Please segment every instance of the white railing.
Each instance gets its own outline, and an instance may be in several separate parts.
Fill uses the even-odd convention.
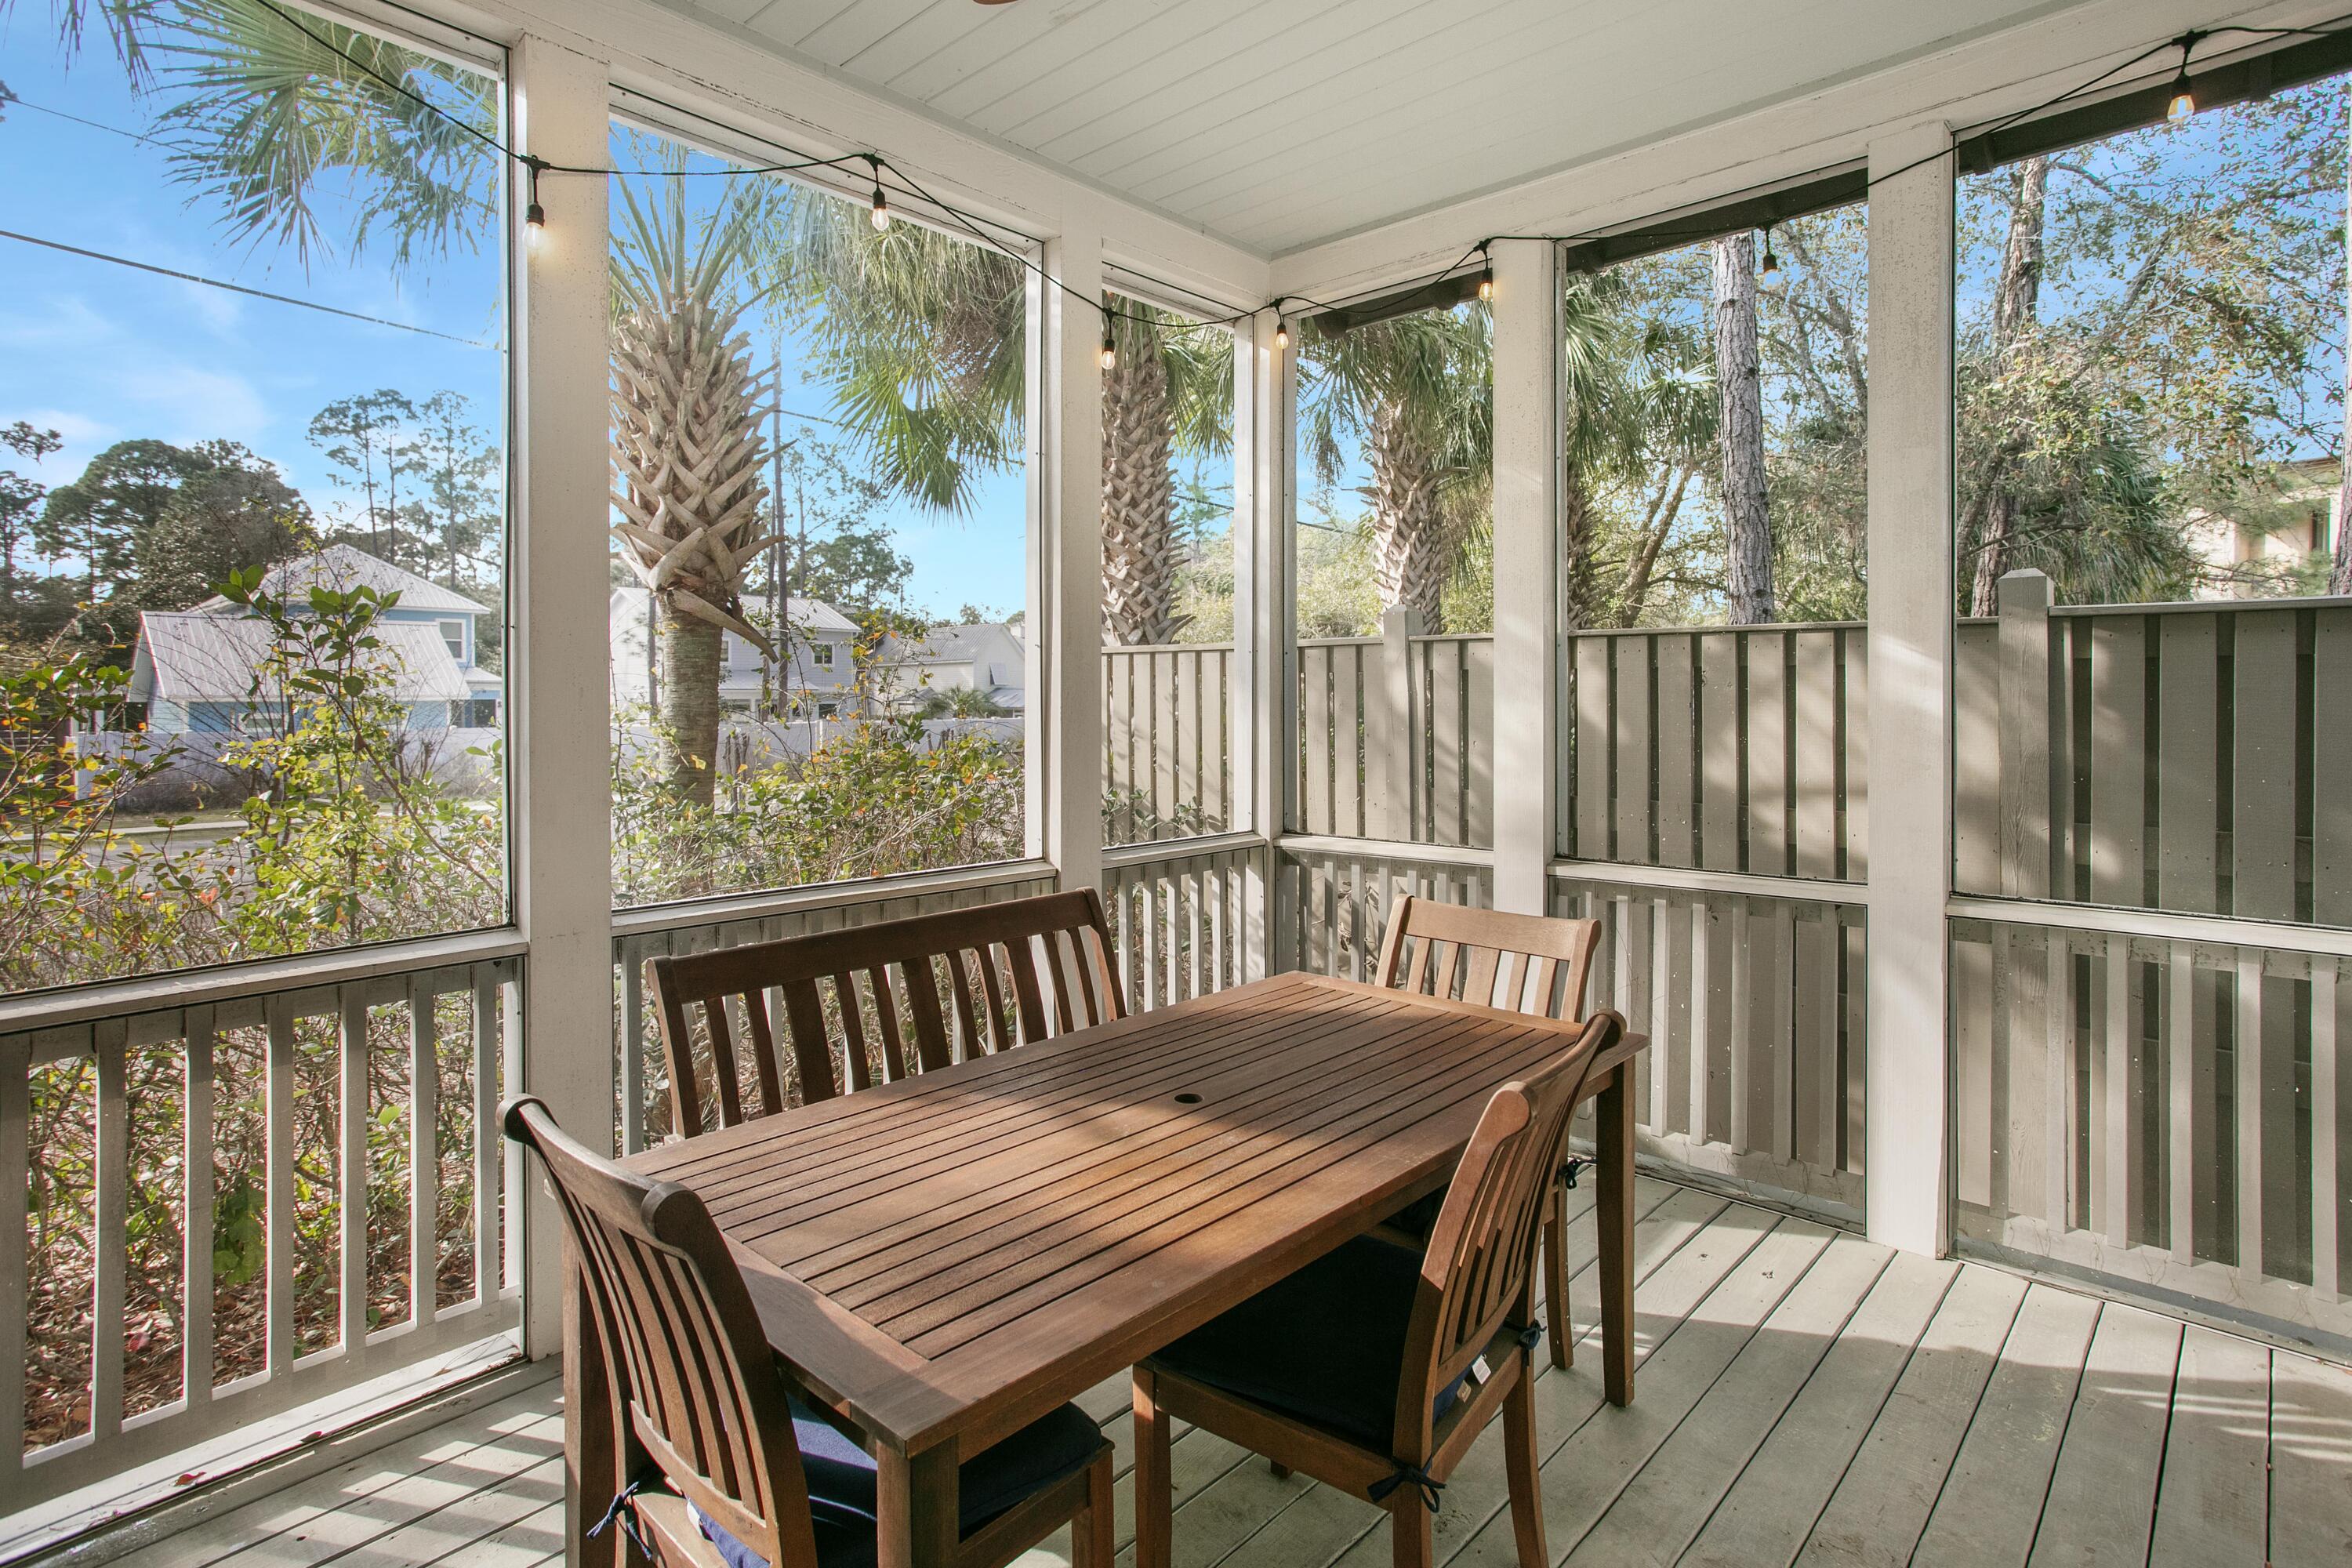
[[[1232,778],[1230,752],[1233,645],[1108,647],[1103,652],[1105,764],[1105,839],[1112,847],[1223,832],[1230,818],[1235,792],[1246,783]]]
[[[1053,891],[1057,884],[1053,869],[1038,861],[915,874],[687,904],[656,906],[616,912],[614,918],[615,1147],[630,1154],[670,1137],[668,1081],[652,997],[646,983],[646,961],[657,955],[698,952],[856,926]]]
[[[1821,879],[1867,879],[1867,629],[1861,624],[1829,624],[1580,633],[1562,639],[1557,846],[1570,858]]]
[[[2352,725],[2335,721],[2352,685],[2352,601],[2053,608],[2041,574],[2017,573],[2003,580],[2000,616],[1959,624],[1955,679],[1957,881],[1963,891],[2352,927]]]
[[[1652,1041],[1636,1071],[1637,1147],[1647,1155],[1748,1186],[1839,1220],[1860,1221],[1863,1196],[1865,916],[1858,906],[1755,892],[1596,881],[1563,868],[1552,877],[1553,913],[1598,920],[1603,927],[1589,994],[1591,1005],[1613,1007]]]
[[[1264,841],[1253,834],[1233,834],[1190,841],[1111,849],[1104,854],[1104,888],[1123,992],[1130,1010],[1139,1012],[1223,990],[1261,972],[1265,930],[1261,905],[1267,858]]]
[[[1380,637],[1301,640],[1297,647],[1298,747],[1291,820],[1303,834],[1476,847],[1492,846],[1494,669],[1492,636],[1420,637],[1411,613],[1393,609],[1384,616]]]
[[[2342,1154],[2343,1051],[2352,1034],[2352,961],[2323,941],[2296,948],[1969,918],[1952,921],[1955,1226],[1962,1243],[2094,1271],[2168,1297],[2352,1341],[2352,1312],[2344,1300],[2343,1224],[2352,1195]]]
[[[420,943],[16,999],[0,1010],[0,1513],[10,1513],[194,1448],[228,1432],[514,1331],[519,1323],[505,1152],[495,1119],[517,1035],[521,942],[499,935]]]
[[[1376,957],[1389,914],[1399,896],[1408,895],[1477,908],[1492,907],[1492,852],[1463,851],[1394,842],[1375,842],[1303,837],[1284,837],[1276,879],[1276,965],[1357,980],[1373,980]]]

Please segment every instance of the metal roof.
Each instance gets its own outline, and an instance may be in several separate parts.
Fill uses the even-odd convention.
[[[314,585],[344,591],[365,585],[385,594],[399,593],[398,609],[491,615],[490,608],[461,594],[348,544],[338,543],[268,569],[262,586],[269,595],[295,600],[298,608]],[[200,613],[238,612],[238,607],[217,595],[195,606]]]
[[[195,611],[142,613],[129,695],[133,701],[202,702],[246,702],[255,698],[255,676],[272,646],[268,624],[257,618]],[[421,622],[380,622],[374,631],[382,645],[374,653],[393,678],[393,698],[404,701],[460,700],[473,692],[435,627]]]

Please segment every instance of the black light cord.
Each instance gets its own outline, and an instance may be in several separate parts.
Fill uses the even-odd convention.
[[[877,151],[709,170],[626,170],[604,166],[564,164],[514,149],[323,37],[273,0],[253,0],[353,68],[464,131],[498,154],[521,164],[531,175],[534,204],[538,174],[665,177],[764,175],[866,163],[880,191],[886,171],[903,190],[951,219],[963,231],[1004,254],[1055,288],[1097,310],[1108,336],[1117,321],[1149,322],[1149,319],[1113,308],[1049,272],[1022,247],[1004,242],[980,219],[934,195]],[[2311,27],[2263,27],[2232,25],[2190,32],[2159,42],[2063,92],[1995,121],[1975,134],[1989,135],[2089,94],[2127,70],[2174,47],[2183,50],[2183,69],[2195,45],[2223,34],[2264,37],[2326,37],[2345,32],[2351,12]],[[1387,295],[1434,283],[1455,274],[1475,257],[1491,257],[1491,245],[1505,240],[1570,244],[1608,237],[1605,232],[1566,235],[1493,234],[1473,244],[1447,268],[1382,286],[1378,294]],[[1252,309],[1197,320],[1200,325],[1230,327],[1270,309],[1281,321],[1292,304],[1327,311],[1346,308],[1304,295],[1284,294]],[[1956,153],[1957,144],[1865,179],[1864,192]],[[1724,232],[1718,226],[1685,230],[1644,229],[1653,237],[1712,238]],[[1750,193],[1765,192],[1785,182],[1762,182],[1717,198],[1718,205]]]

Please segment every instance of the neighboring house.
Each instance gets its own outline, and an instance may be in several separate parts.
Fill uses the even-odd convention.
[[[2229,517],[2199,510],[2189,512],[2184,536],[2211,573],[2211,580],[2198,588],[2199,598],[2268,597],[2279,591],[2271,580],[2305,563],[2314,555],[2331,556],[2343,521],[2340,515],[2340,465],[2334,458],[2314,457],[2284,463],[2278,472],[2285,524],[2264,532]]]
[[[903,643],[892,638],[882,657],[886,689],[908,702],[919,702],[927,694],[961,689],[981,691],[1008,714],[1023,712],[1025,700],[1025,651],[1020,626],[1003,623],[950,624],[932,626],[920,643]]]
[[[345,544],[338,544],[274,567],[264,577],[262,591],[301,611],[313,586],[369,587],[401,597],[382,617],[377,632],[394,679],[394,697],[410,707],[410,727],[422,730],[496,727],[503,679],[478,664],[478,618],[495,612],[468,597]],[[267,625],[226,597],[215,596],[186,612],[142,612],[128,698],[146,705],[149,727],[161,733],[229,732],[283,721],[257,704],[257,678],[271,645]]]
[[[731,632],[724,634],[720,700],[726,712],[759,715],[772,700],[783,701],[786,710],[780,716],[795,719],[843,717],[855,703],[856,678],[852,648],[857,629],[853,622],[829,605],[806,598],[790,602],[791,666],[781,692],[771,693],[767,659],[749,641]],[[649,703],[654,666],[650,632],[650,597],[643,587],[625,586],[613,589],[608,604],[612,697],[615,703]]]

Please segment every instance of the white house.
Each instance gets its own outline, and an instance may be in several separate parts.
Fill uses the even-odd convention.
[[[2274,581],[2314,560],[2331,556],[2343,521],[2340,515],[2340,461],[2331,457],[2309,457],[2285,463],[2280,471],[2282,500],[2292,513],[2284,524],[2264,531],[2228,516],[2200,510],[2190,511],[2185,531],[2186,540],[2210,570],[2210,581],[2199,588],[2198,597],[2210,599],[2265,597],[2278,591]]]
[[[856,680],[852,650],[856,625],[832,605],[811,599],[796,599],[790,604],[791,660],[782,692],[771,692],[768,661],[750,642],[731,631],[725,634],[720,698],[726,711],[756,714],[771,700],[778,702],[783,716],[796,718],[840,718],[854,700]],[[642,586],[614,587],[608,602],[612,698],[616,704],[649,702],[656,659],[651,647],[649,595]]]
[[[1023,711],[1025,700],[1025,652],[1020,623],[950,623],[932,626],[919,644],[892,639],[882,657],[886,687],[896,697],[917,702],[929,693],[965,689],[981,692],[1009,714]]]
[[[383,615],[377,632],[394,682],[394,697],[409,706],[411,727],[422,730],[496,726],[503,677],[478,663],[478,617],[495,614],[488,605],[344,543],[274,566],[263,578],[263,592],[302,610],[314,585],[346,590],[363,585],[399,598]],[[149,728],[163,733],[231,732],[257,708],[257,677],[271,644],[266,625],[236,603],[217,595],[185,612],[142,612],[128,694],[131,701],[146,704]]]

